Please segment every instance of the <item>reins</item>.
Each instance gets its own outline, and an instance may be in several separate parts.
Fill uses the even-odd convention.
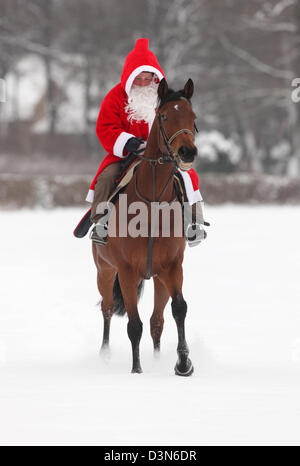
[[[183,133],[185,134],[189,134],[194,137],[194,133],[190,130],[185,128],[179,130],[168,139],[165,132],[162,121],[163,115],[159,112],[157,113],[159,130],[158,133],[158,145],[161,155],[158,159],[153,159],[142,156],[143,148],[134,152],[140,159],[151,164],[152,168],[153,190],[153,200],[151,201],[140,194],[137,184],[137,178],[138,168],[135,172],[135,192],[139,199],[149,205],[153,203],[160,203],[166,191],[170,184],[177,169],[180,168],[180,159],[178,153],[173,151],[171,147],[171,144],[177,136]],[[166,184],[161,193],[156,201],[156,169],[159,164],[164,164],[166,163],[172,163],[174,166],[168,179]],[[152,261],[152,255],[156,225],[152,225],[153,220],[151,216],[151,229],[148,244],[148,249],[147,258],[145,279],[151,279]],[[163,152],[160,142],[160,136],[162,136],[163,142],[167,152],[167,154]],[[169,203],[173,203],[176,199],[176,197]],[[194,125],[196,131],[198,132],[196,125]]]
[[[139,193],[137,185],[137,169],[135,175],[135,192],[138,197],[149,205],[153,202],[157,202],[161,202],[162,198],[168,187],[178,167],[178,163],[176,157],[176,153],[172,151],[171,144],[175,139],[179,135],[183,133],[190,134],[194,137],[194,133],[188,129],[181,129],[174,133],[168,141],[162,122],[162,114],[158,111],[158,123],[159,127],[158,136],[158,145],[161,155],[158,159],[153,159],[142,156],[141,153],[144,149],[139,150],[134,152],[139,158],[150,163],[152,167],[153,183],[153,201],[147,199]],[[168,178],[167,182],[160,195],[156,201],[156,168],[158,164],[163,164],[166,163],[170,163],[174,164],[174,168],[171,173],[170,177]],[[160,141],[160,135],[162,136],[165,147],[168,153],[166,155],[161,148]],[[171,203],[174,202],[175,198]]]
[[[176,167],[174,167],[170,175],[166,184],[157,200],[156,199],[156,172],[157,164],[151,163],[152,167],[153,189],[153,200],[151,201],[147,199],[139,193],[137,185],[137,169],[135,175],[135,191],[137,196],[143,201],[147,204],[151,206],[151,226],[148,244],[147,260],[146,269],[145,279],[151,279],[152,261],[152,253],[154,241],[154,237],[156,228],[156,224],[155,219],[156,219],[156,215],[152,219],[152,208],[156,208],[156,202],[158,205],[161,201],[168,187],[171,182],[176,171]],[[170,203],[170,204],[176,201],[176,195],[175,197]]]

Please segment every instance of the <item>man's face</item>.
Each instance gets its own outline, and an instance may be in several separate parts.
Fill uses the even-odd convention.
[[[135,121],[139,122],[143,120],[148,123],[152,122],[155,116],[155,108],[157,104],[157,96],[158,83],[154,80],[151,72],[142,72],[134,80],[128,95],[128,105],[126,105],[125,109],[128,114],[128,121]]]
[[[140,86],[142,87],[147,86],[151,83],[152,79],[152,73],[150,72],[142,72],[134,79],[133,84],[134,85]]]

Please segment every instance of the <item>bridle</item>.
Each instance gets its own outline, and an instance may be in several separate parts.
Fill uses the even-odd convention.
[[[184,128],[177,131],[168,139],[165,132],[162,121],[167,120],[167,116],[157,111],[158,125],[159,129],[158,134],[158,145],[161,155],[158,159],[154,159],[146,158],[140,154],[145,150],[141,149],[134,152],[137,156],[143,160],[147,161],[152,164],[157,164],[172,163],[183,171],[187,171],[191,168],[191,164],[185,164],[181,159],[177,151],[174,151],[171,146],[171,144],[175,139],[175,138],[181,134],[190,134],[194,140],[195,132],[199,132],[195,123],[194,124],[194,133],[189,129]],[[161,147],[161,136],[163,141],[167,153],[164,153]]]
[[[167,120],[167,116],[162,113],[157,109],[158,126],[159,129],[158,134],[158,146],[161,156],[155,159],[148,158],[143,156],[144,148],[133,152],[137,156],[141,159],[151,164],[152,168],[153,182],[153,201],[147,199],[139,193],[137,185],[137,169],[135,173],[135,190],[138,197],[149,205],[152,202],[161,202],[162,198],[168,187],[174,175],[178,168],[185,172],[191,168],[191,164],[185,164],[181,159],[177,151],[172,150],[171,144],[175,139],[175,138],[181,134],[190,134],[194,140],[195,132],[199,132],[194,121],[194,133],[189,129],[184,128],[177,131],[168,139],[162,122]],[[161,165],[166,163],[172,163],[174,167],[160,196],[156,200],[156,168],[159,163]],[[164,152],[161,147],[161,136],[167,153]],[[189,103],[191,102],[184,97],[181,97]],[[161,104],[159,108],[161,108]]]
[[[158,163],[164,163],[169,162],[174,163],[177,167],[184,171],[191,169],[190,164],[185,164],[181,159],[177,151],[172,150],[171,144],[175,139],[175,138],[181,134],[190,134],[194,140],[195,133],[190,130],[185,128],[181,129],[176,132],[168,139],[165,132],[162,121],[168,119],[165,115],[158,112],[158,123],[159,127],[158,138],[158,143],[159,149],[162,155],[158,160]],[[162,136],[163,142],[165,147],[167,151],[167,154],[164,153],[161,147],[160,140],[160,135]],[[194,130],[198,132],[198,131],[196,126],[194,122]]]

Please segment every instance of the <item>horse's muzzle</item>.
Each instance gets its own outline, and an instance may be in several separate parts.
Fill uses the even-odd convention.
[[[192,163],[197,155],[197,149],[195,146],[191,147],[185,146],[181,146],[178,150],[178,154],[181,160],[185,163]]]

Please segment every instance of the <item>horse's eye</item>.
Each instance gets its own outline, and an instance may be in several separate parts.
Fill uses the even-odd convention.
[[[162,114],[162,119],[165,121],[167,121],[167,116],[164,114]]]

